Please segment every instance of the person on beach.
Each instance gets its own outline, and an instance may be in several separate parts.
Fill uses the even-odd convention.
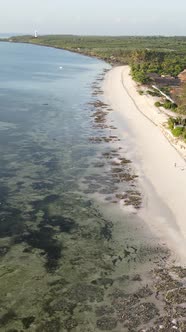
[[[176,167],[176,163],[174,163],[175,168]]]

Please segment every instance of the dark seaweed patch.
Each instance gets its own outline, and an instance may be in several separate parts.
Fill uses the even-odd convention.
[[[37,212],[39,210],[45,209],[46,211],[48,204],[56,202],[58,199],[59,201],[60,196],[58,195],[53,194],[51,195],[46,196],[43,200],[38,200],[34,201],[31,203],[33,207],[33,209]]]
[[[42,332],[40,331],[47,332],[60,332],[60,326],[61,328],[60,319],[58,318],[54,318],[50,320],[48,320],[46,321],[41,323],[36,329],[36,332]]]
[[[103,317],[98,320],[97,320],[96,324],[98,328],[99,329],[101,330],[105,330],[109,331],[115,329],[117,325],[117,321],[116,318],[112,317]]]
[[[4,209],[3,208],[1,212],[0,210],[0,238],[2,238],[8,236],[13,236],[19,234],[23,231],[23,226],[24,228],[22,217],[21,219],[21,214],[20,210],[16,209],[17,208],[6,207],[6,210]]]
[[[48,216],[46,212],[45,213],[44,219],[43,223],[54,226],[58,226],[59,227],[61,232],[65,232],[68,233],[72,231],[73,229],[77,227],[76,223],[71,219],[70,218],[66,218],[62,216]]]
[[[53,188],[54,184],[50,183],[46,183],[43,181],[39,181],[37,182],[36,182],[32,184],[32,188],[35,190],[41,190],[45,189],[50,190]]]
[[[62,298],[58,298],[53,301],[47,301],[44,305],[44,309],[49,315],[53,315],[55,311],[56,312],[62,312],[66,315],[67,314],[73,315],[74,309],[76,308],[77,304],[74,302],[70,302],[66,299],[63,296]]]
[[[34,316],[27,316],[29,317],[24,317],[22,320],[23,325],[25,329],[28,329],[33,322],[34,322],[35,318]]]
[[[56,287],[54,286],[59,286],[61,288],[67,285],[69,282],[63,278],[61,278],[59,279],[53,280],[48,282],[49,286]]]
[[[19,181],[18,183],[17,181],[17,186],[21,186],[24,185],[24,181]]]
[[[114,308],[107,305],[103,305],[101,306],[96,308],[96,312],[95,310],[96,316],[100,317],[98,316],[102,316],[114,314]]]
[[[9,247],[7,246],[1,246],[0,249],[0,257],[5,256],[3,255],[7,255],[5,254],[9,251]]]
[[[108,221],[106,221],[104,226],[101,228],[100,233],[101,237],[106,239],[108,241],[112,239],[112,223]]]
[[[44,162],[41,163],[48,168],[50,170],[57,170],[59,166],[59,163],[57,159],[56,158],[52,158],[48,161]]]
[[[78,326],[78,322],[74,319],[70,318],[64,321],[64,326],[66,330],[67,328],[67,331],[71,331],[73,329]]]
[[[103,286],[105,288],[111,287],[112,286],[114,281],[112,279],[108,278],[99,278],[97,279],[92,281],[91,283],[97,286]]]
[[[7,312],[0,317],[0,325],[4,326],[4,325],[8,324],[8,322],[16,318],[16,313],[13,311],[15,310],[9,309]]]
[[[5,204],[8,197],[8,188],[5,186],[1,185],[0,188],[0,210],[1,210],[3,205]]]
[[[32,252],[32,248],[30,247],[26,247],[28,248],[23,249],[23,253],[31,253]]]
[[[78,302],[82,303],[87,301],[90,302],[95,302],[95,301],[99,302],[103,301],[104,294],[104,290],[100,287],[93,285],[91,285],[84,283],[80,284],[77,284],[72,286],[64,295],[67,298],[74,303],[78,303]]]
[[[0,172],[0,177],[3,178],[10,178],[15,176],[16,175],[16,171],[18,171],[18,169],[2,169],[1,167]]]
[[[55,271],[58,266],[58,261],[61,257],[61,252],[62,248],[61,244],[57,243],[57,241],[54,241],[54,243],[50,243],[48,244],[46,249],[45,249],[47,253],[47,261],[45,265],[46,268],[48,272],[52,272]]]
[[[45,266],[47,270],[47,271],[51,272],[55,270],[58,266],[58,261],[61,257],[62,245],[57,240],[53,239],[54,231],[49,227],[45,226],[43,227],[42,227],[38,230],[32,230],[27,233],[22,234],[18,239],[17,237],[17,243],[21,242],[25,242],[30,246],[33,248],[37,248],[38,249],[43,250],[46,255],[46,261]]]
[[[39,145],[31,143],[32,144],[27,143],[27,144],[23,146],[21,150],[19,152],[19,156],[23,158],[24,158],[25,161],[29,160],[28,161],[32,160],[35,164],[44,164],[43,162],[44,158],[49,158],[47,157],[56,151],[54,149],[46,148],[43,147]]]
[[[16,183],[16,192],[17,192],[21,191],[22,187],[23,189],[24,183],[23,181],[20,181]]]

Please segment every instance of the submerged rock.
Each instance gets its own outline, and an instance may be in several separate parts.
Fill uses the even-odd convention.
[[[117,327],[117,320],[115,318],[109,317],[104,317],[102,318],[98,320],[97,320],[96,324],[99,329],[101,330],[110,331]]]
[[[45,321],[40,324],[37,327],[35,331],[36,332],[42,332],[40,331],[47,332],[60,332],[61,328],[61,326],[60,319],[58,318],[53,318],[53,319]]]
[[[158,278],[158,282],[155,285],[156,289],[159,291],[164,291],[176,288],[183,286],[182,285],[179,281],[172,278],[168,272],[168,271],[161,269],[156,271],[155,270],[155,274]]]
[[[171,303],[182,304],[180,303],[185,303],[186,301],[186,288],[182,287],[174,289],[168,291],[166,294],[165,298],[167,302]]]
[[[74,319],[72,318],[68,318],[70,319],[65,320],[63,323],[64,328],[68,330],[66,331],[70,331],[77,326],[78,326],[78,322]]]
[[[92,284],[100,286],[104,286],[104,288],[108,288],[108,287],[112,286],[113,282],[113,280],[109,278],[99,278],[97,279],[92,281]]]
[[[174,272],[178,275],[179,278],[186,278],[186,268],[184,268],[180,266],[179,267],[175,267],[170,270]]]
[[[81,303],[86,301],[95,302],[93,301],[101,302],[103,299],[104,294],[104,290],[100,287],[98,287],[93,285],[83,284],[84,283],[75,285],[67,291],[64,295],[65,296],[71,301],[75,302],[76,303]]]
[[[134,307],[132,307],[129,309],[125,309],[126,311],[119,317],[121,317],[120,320],[123,321],[125,327],[126,326],[132,328],[136,328],[142,324],[146,324],[148,323],[158,315],[159,315],[159,311],[156,307],[154,303],[147,302],[145,303],[141,303]]]
[[[179,323],[174,319],[170,316],[163,316],[165,317],[160,317],[159,319],[155,321],[155,325],[156,331],[169,332],[180,331],[179,328]]]
[[[63,312],[65,314],[73,314],[73,312],[76,306],[76,304],[68,301],[68,299],[66,299],[62,297],[63,298],[58,298],[48,304],[46,308],[46,311],[51,312],[51,313],[56,311]]]
[[[186,305],[185,307],[179,306],[177,306],[174,310],[174,314],[176,318],[182,317],[186,317]]]
[[[154,293],[153,292],[148,286],[146,286],[142,288],[137,291],[136,296],[138,296],[140,298],[145,298],[150,296]]]
[[[114,313],[114,308],[106,305],[103,305],[97,308],[96,309],[95,314],[96,312],[96,316],[102,316],[109,315]]]
[[[180,332],[185,332],[186,330],[186,321],[182,321],[180,324]]]
[[[138,274],[134,274],[136,275],[132,276],[131,280],[134,281],[142,281],[142,277]]]
[[[118,289],[116,289],[112,295],[111,294],[113,301],[112,299],[112,304],[114,308],[115,308],[118,313],[119,317],[123,316],[123,315],[125,311],[127,307],[129,311],[130,309],[130,308],[138,303],[139,303],[139,297],[138,297],[134,294],[129,295],[122,291]]]

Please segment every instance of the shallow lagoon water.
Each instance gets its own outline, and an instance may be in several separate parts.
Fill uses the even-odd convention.
[[[109,130],[96,128],[91,117],[93,110],[89,103],[99,97],[92,95],[91,85],[109,66],[103,62],[73,53],[43,47],[20,44],[0,43],[0,96],[1,100],[0,117],[0,186],[0,315],[0,331],[44,331],[48,332],[59,331],[133,331],[134,325],[125,326],[120,312],[126,303],[125,294],[136,291],[145,284],[139,274],[148,275],[150,264],[159,260],[168,253],[158,247],[154,238],[139,219],[134,211],[130,213],[120,208],[119,204],[109,202],[109,198],[119,186],[128,190],[131,185],[114,180],[108,158],[104,159],[104,153],[122,153],[122,149],[118,150],[118,142],[102,142],[94,145],[89,137],[102,137],[108,135]],[[140,299],[131,298],[127,306],[140,304]]]

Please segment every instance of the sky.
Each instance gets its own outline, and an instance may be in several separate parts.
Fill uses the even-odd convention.
[[[39,34],[67,34],[90,35],[186,35],[186,0],[90,0],[0,0],[0,34],[7,33],[17,33],[30,34],[37,30]]]

